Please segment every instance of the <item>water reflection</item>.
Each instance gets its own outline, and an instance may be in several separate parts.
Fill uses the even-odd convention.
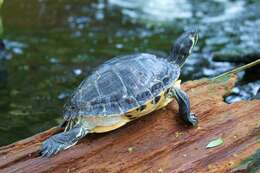
[[[127,1],[121,0],[109,0],[110,4],[118,6],[122,8],[122,14],[127,15],[132,18],[135,19],[139,20],[140,19],[145,20],[151,22],[169,22],[173,21],[177,19],[189,18],[192,17],[192,11],[191,4],[189,3],[185,0],[151,0],[144,1],[134,0]]]

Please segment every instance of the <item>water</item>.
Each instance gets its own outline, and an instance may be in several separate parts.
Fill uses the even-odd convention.
[[[70,93],[93,68],[105,61],[115,56],[137,52],[150,52],[166,56],[169,52],[171,43],[186,29],[192,26],[197,27],[200,33],[199,44],[183,68],[182,81],[214,76],[232,68],[237,65],[226,62],[216,62],[212,60],[216,53],[227,55],[232,51],[233,55],[255,53],[260,48],[259,39],[260,15],[257,9],[259,3],[253,0],[243,1],[214,0],[210,3],[199,0],[190,1],[170,0],[150,0],[146,1],[128,0],[97,0],[89,2],[84,2],[80,0],[61,0],[57,1],[47,0],[7,0],[1,10],[2,21],[4,30],[4,40],[7,50],[0,55],[0,145],[5,145],[45,130],[58,124],[62,119],[61,113],[63,104]],[[241,86],[237,86],[232,97],[226,99],[230,102],[243,99],[252,99],[259,91],[259,77],[254,77],[254,73],[248,73],[251,79],[245,80],[246,73],[240,73]],[[254,91],[252,95],[248,94],[244,97],[236,93],[241,89],[246,93]],[[254,89],[242,89],[248,86]]]

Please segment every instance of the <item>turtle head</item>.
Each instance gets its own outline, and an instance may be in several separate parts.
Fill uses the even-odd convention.
[[[171,61],[177,64],[181,67],[184,63],[187,58],[191,53],[193,48],[196,44],[198,40],[198,32],[195,30],[197,29],[190,29],[184,33],[178,38],[173,46],[172,45],[171,53],[170,57]]]

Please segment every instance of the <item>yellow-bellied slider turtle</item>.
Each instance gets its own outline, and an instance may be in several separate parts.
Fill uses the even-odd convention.
[[[177,81],[180,74],[180,69],[196,43],[198,39],[198,33],[194,30],[190,30],[180,36],[172,48],[172,52],[168,58],[162,58],[152,54],[143,53],[128,55],[114,58],[106,62],[100,66],[88,77],[84,80],[74,92],[64,107],[64,117],[67,124],[64,132],[54,135],[42,143],[42,156],[50,156],[68,148],[76,144],[78,140],[90,133],[99,133],[113,130],[122,126],[134,119],[140,117],[165,106],[175,97],[179,105],[179,112],[184,121],[191,125],[196,125],[198,121],[195,115],[190,112],[190,103],[187,94],[181,90]]]

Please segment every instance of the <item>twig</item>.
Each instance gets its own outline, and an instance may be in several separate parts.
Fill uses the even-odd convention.
[[[230,71],[224,73],[218,76],[212,78],[212,80],[217,80],[223,77],[228,76],[228,75],[237,73],[244,70],[252,67],[256,65],[260,64],[260,59],[257,60],[250,63],[234,69]]]

